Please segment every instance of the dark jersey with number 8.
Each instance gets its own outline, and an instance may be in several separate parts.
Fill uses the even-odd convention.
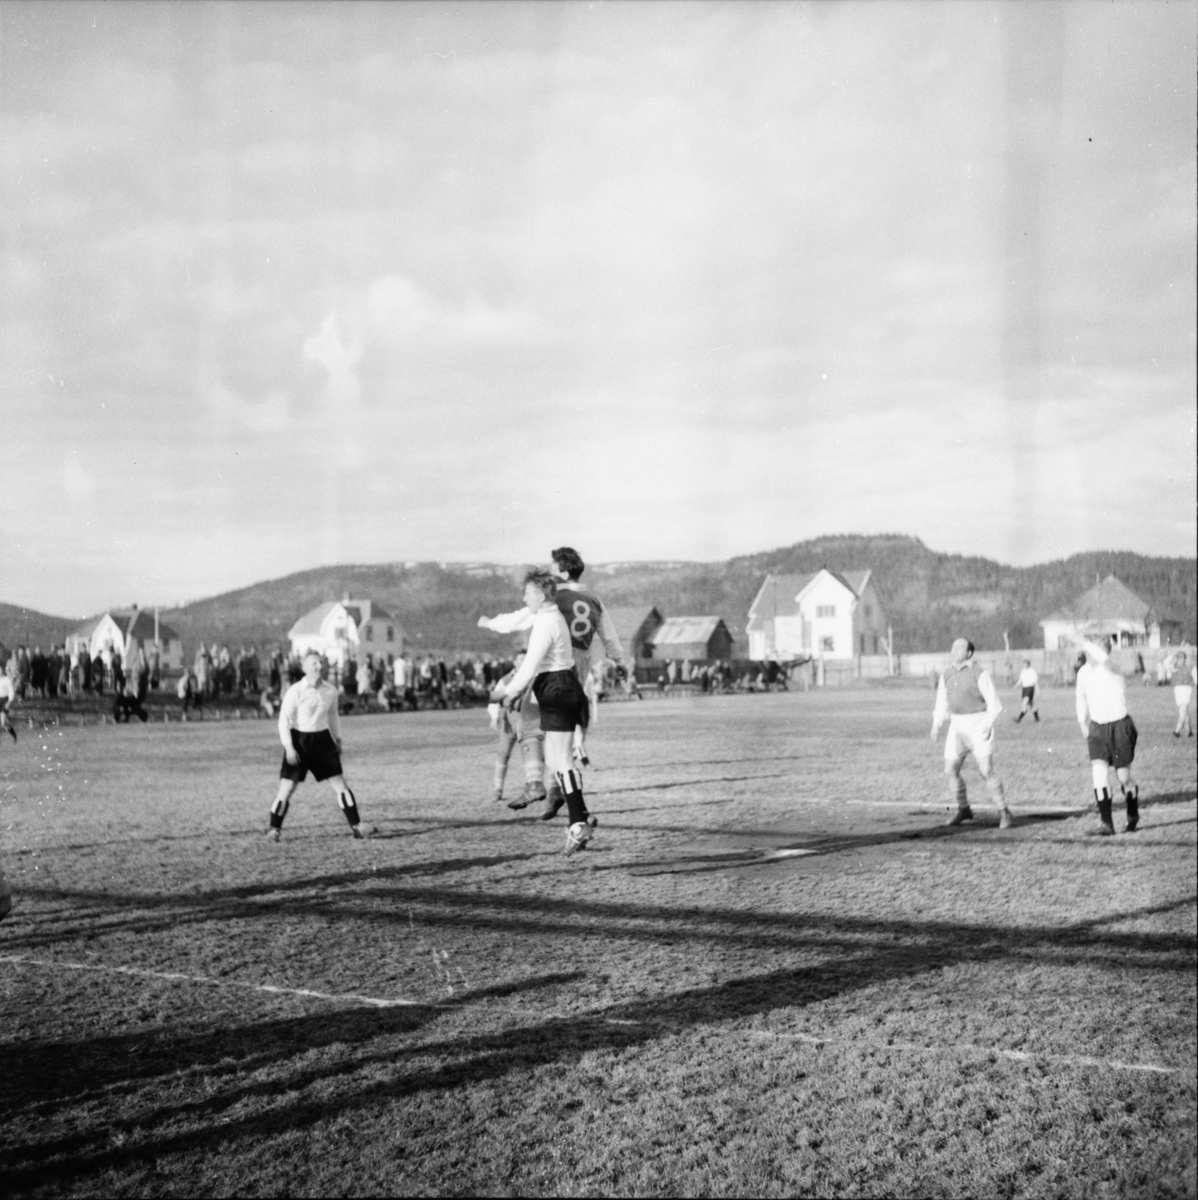
[[[573,648],[585,650],[590,648],[593,639],[598,630],[602,606],[597,597],[585,591],[562,589],[557,591],[555,601],[567,624]]]

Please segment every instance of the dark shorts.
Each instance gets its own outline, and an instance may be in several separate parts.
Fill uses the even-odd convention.
[[[571,669],[543,673],[537,676],[533,685],[533,693],[540,707],[540,727],[543,731],[570,732],[577,726],[587,727],[589,720],[589,704],[576,672]]]
[[[343,774],[343,769],[336,743],[328,730],[311,733],[291,730],[292,743],[298,755],[298,762],[293,765],[284,756],[279,777],[299,783],[304,781],[309,771],[318,782]]]
[[[1032,701],[1034,697],[1035,687],[1026,687],[1022,688],[1022,698],[1026,701]]]
[[[1088,743],[1090,761],[1106,762],[1118,769],[1132,765],[1138,734],[1130,715],[1117,721],[1103,724],[1091,722]]]

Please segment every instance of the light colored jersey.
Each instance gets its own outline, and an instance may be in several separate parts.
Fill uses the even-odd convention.
[[[292,749],[293,745],[290,734],[293,729],[308,733],[328,730],[339,743],[341,736],[338,708],[338,692],[332,685],[322,680],[314,686],[305,678],[289,686],[283,697],[279,715],[279,729],[280,739],[285,748]]]
[[[569,632],[564,618],[557,607],[548,604],[534,615],[526,658],[513,678],[506,684],[506,690],[509,695],[524,691],[533,681],[537,675],[554,671],[574,669],[574,656]]]
[[[1128,716],[1124,677],[1113,669],[1107,651],[1094,643],[1084,642],[1088,660],[1078,671],[1076,686],[1076,711],[1079,724],[1084,725],[1091,721],[1101,724],[1108,724]]]
[[[0,704],[12,700],[15,696],[15,689],[11,678],[6,674],[0,674]]]
[[[1038,675],[1034,668],[1029,666],[1021,670],[1018,680],[1020,688],[1035,688],[1038,682]]]

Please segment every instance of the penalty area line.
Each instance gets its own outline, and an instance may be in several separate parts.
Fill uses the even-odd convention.
[[[326,993],[310,989],[294,988],[263,984],[255,984],[232,980],[223,980],[177,972],[162,972],[123,966],[115,967],[95,964],[48,960],[40,960],[19,956],[0,956],[0,962],[54,969],[84,972],[89,971],[108,974],[151,979],[180,983],[195,983],[211,986],[249,990],[269,994],[293,996],[335,1002],[349,1002],[381,1008],[398,1007],[442,1007],[438,1005],[409,999],[380,998],[350,993]]]

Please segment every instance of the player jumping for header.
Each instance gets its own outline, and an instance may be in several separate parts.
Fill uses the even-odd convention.
[[[1003,787],[993,770],[994,727],[1002,708],[989,673],[974,660],[974,645],[966,639],[958,637],[951,646],[951,663],[939,680],[930,738],[935,741],[945,720],[949,721],[944,758],[950,796],[956,806],[956,811],[946,824],[956,826],[973,818],[961,769],[968,754],[972,752],[979,772],[986,783],[1000,816],[999,829],[1011,828],[1013,821],[1006,803]]]
[[[533,570],[525,578],[524,601],[533,618],[526,658],[510,680],[498,683],[490,695],[493,702],[508,703],[531,684],[540,708],[541,727],[545,732],[545,755],[547,767],[554,773],[569,813],[566,849],[567,856],[587,846],[598,820],[587,813],[583,797],[581,767],[572,756],[574,729],[587,727],[588,704],[574,665],[571,637],[566,620],[554,601],[558,583],[549,573]]]
[[[580,683],[585,687],[594,658],[593,643],[597,634],[607,656],[616,664],[616,678],[622,680],[628,676],[628,667],[618,634],[606,608],[595,594],[579,583],[586,566],[577,551],[570,547],[561,547],[550,552],[556,572],[553,602],[562,614],[569,630],[574,666]],[[533,614],[528,607],[491,618],[479,617],[478,625],[498,633],[507,633],[531,629],[533,622]],[[582,766],[589,765],[585,745],[585,728],[575,732],[573,754]],[[542,819],[553,818],[565,801],[551,786],[548,806]]]
[[[268,836],[278,842],[291,797],[310,770],[317,781],[328,780],[347,819],[353,836],[360,839],[365,836],[355,798],[344,777],[340,755],[341,743],[337,689],[322,679],[323,660],[317,651],[309,650],[302,657],[303,678],[288,688],[281,702],[278,727],[284,753],[277,795],[271,807]]]

